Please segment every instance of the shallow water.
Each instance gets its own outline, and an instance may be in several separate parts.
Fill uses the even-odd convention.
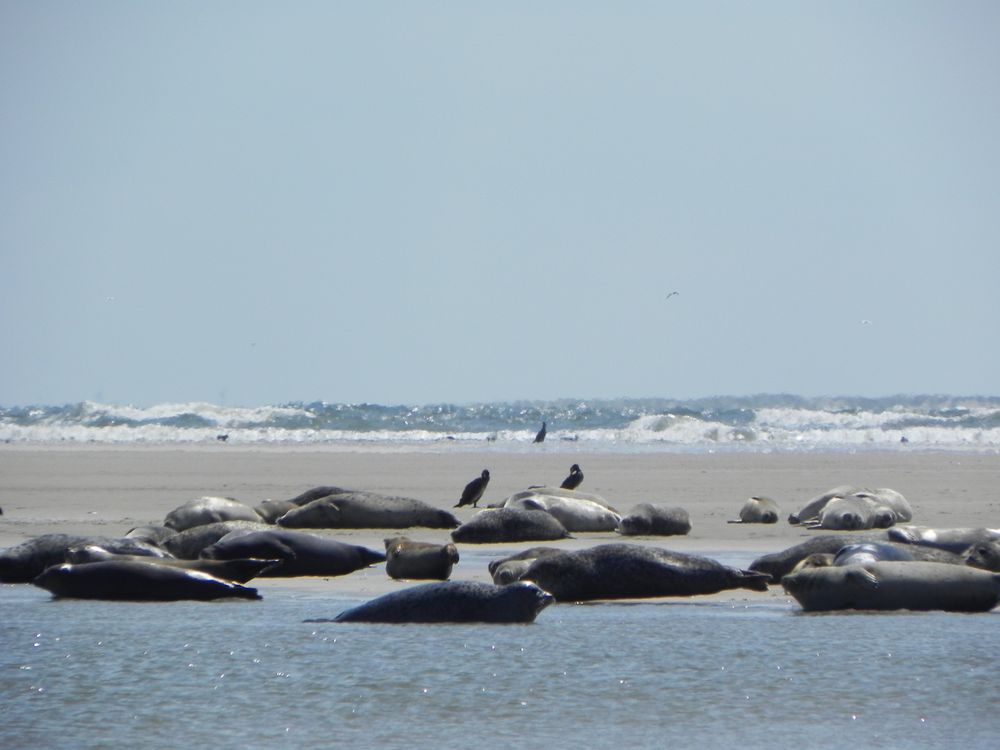
[[[0,747],[94,748],[139,743],[149,747],[315,747],[362,743],[366,747],[499,747],[518,740],[531,746],[606,748],[666,746],[739,747],[993,747],[1000,728],[995,659],[1000,643],[1000,611],[977,615],[926,613],[804,615],[791,600],[776,597],[766,602],[677,600],[551,606],[528,626],[369,625],[302,622],[307,618],[330,617],[359,601],[262,583],[263,602],[142,604],[57,600],[31,585],[0,586]]]

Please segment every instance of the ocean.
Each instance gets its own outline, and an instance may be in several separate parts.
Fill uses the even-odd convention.
[[[325,444],[426,450],[443,441],[459,447],[516,451],[529,448],[544,421],[547,428],[546,447],[567,450],[646,452],[906,450],[965,451],[992,453],[1000,450],[1000,397],[924,396],[809,398],[787,395],[763,395],[746,397],[719,397],[693,400],[629,399],[528,401],[469,404],[390,405],[292,402],[278,405],[230,406],[207,403],[159,404],[145,407],[87,402],[73,404],[0,407],[0,441],[36,443],[161,444],[224,441],[236,444]]]
[[[806,614],[779,598],[759,602],[678,600],[550,606],[530,625],[369,625],[304,622],[333,615],[359,601],[257,582],[265,598],[258,602],[125,603],[53,600],[42,590],[26,585],[4,587],[0,644],[0,747],[62,749],[199,746],[217,749],[354,747],[455,749],[521,746],[556,748],[908,748],[993,748],[999,730],[995,661],[1000,613],[963,615],[942,613]]]

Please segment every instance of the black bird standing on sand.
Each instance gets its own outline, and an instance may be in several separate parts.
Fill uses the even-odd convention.
[[[539,443],[543,442],[546,436],[546,424],[544,420],[542,426],[534,438],[534,443]]]
[[[575,490],[582,482],[584,478],[583,472],[578,464],[572,464],[569,474],[560,486],[562,489]]]
[[[484,469],[480,476],[468,483],[464,489],[461,498],[455,507],[460,507],[471,504],[474,508],[481,498],[490,479],[490,474],[488,470]]]

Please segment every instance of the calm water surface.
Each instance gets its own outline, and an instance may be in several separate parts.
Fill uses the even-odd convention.
[[[461,748],[522,746],[558,748],[689,747],[994,748],[1000,731],[1000,699],[995,658],[1000,651],[1000,612],[971,616],[929,613],[803,615],[791,601],[777,598],[765,603],[684,600],[551,606],[530,626],[388,626],[302,622],[307,618],[330,617],[359,601],[259,584],[264,601],[204,603],[120,603],[55,600],[32,586],[0,586],[0,747],[92,748],[113,746],[242,748],[355,746]]]

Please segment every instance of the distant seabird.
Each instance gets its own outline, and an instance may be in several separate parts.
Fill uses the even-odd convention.
[[[546,423],[547,422],[543,421],[542,427],[535,436],[534,443],[540,443],[544,441],[547,433],[546,427]]]
[[[563,489],[575,490],[582,482],[584,478],[584,475],[578,464],[572,464],[569,474],[560,486]]]
[[[679,295],[679,291],[673,291],[669,293],[668,293],[666,297],[666,299],[670,299],[671,297]]]
[[[460,507],[471,504],[474,508],[481,498],[490,479],[490,474],[488,470],[484,469],[480,476],[468,483],[464,489],[461,498],[455,507]]]

